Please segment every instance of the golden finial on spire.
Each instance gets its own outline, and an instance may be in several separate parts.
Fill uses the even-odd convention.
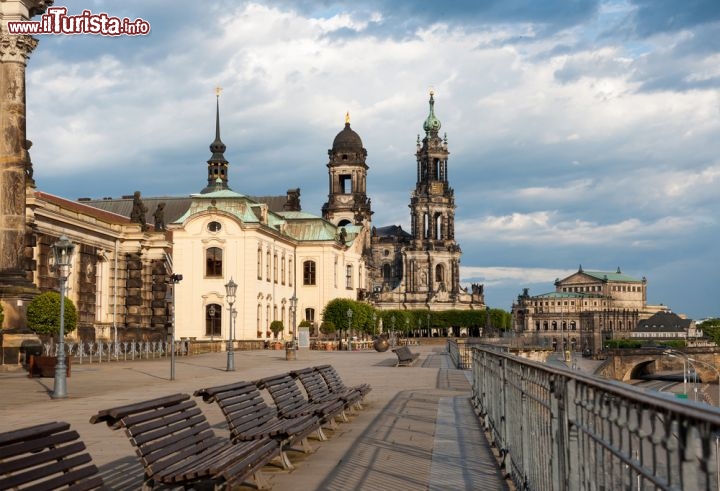
[[[345,123],[348,124],[350,123],[350,120],[349,111],[346,111],[345,119]]]
[[[223,88],[218,85],[215,89],[216,96],[218,99],[221,94],[223,89]]]
[[[429,89],[429,94],[431,97],[435,95],[434,94],[435,92],[433,87],[431,86]]]

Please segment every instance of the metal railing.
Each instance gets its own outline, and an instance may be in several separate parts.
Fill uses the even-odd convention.
[[[90,363],[97,362],[145,360],[170,356],[170,343],[161,341],[123,342],[114,343],[99,341],[95,342],[89,341],[81,341],[77,343],[69,342],[64,343],[66,356],[72,357],[81,365],[84,361]],[[190,352],[190,346],[189,341],[182,340],[174,342],[175,354],[181,356],[187,356]],[[59,344],[49,343],[43,346],[46,355],[57,356]]]
[[[630,386],[569,370],[563,367],[534,362],[486,348],[474,348],[473,353],[473,402],[494,445],[499,449],[505,470],[520,489],[537,490],[718,490],[720,410],[714,407],[638,390]]]

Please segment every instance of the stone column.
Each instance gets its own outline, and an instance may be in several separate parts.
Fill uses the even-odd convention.
[[[30,54],[39,41],[27,35],[9,35],[7,28],[7,21],[26,21],[35,15],[43,12],[54,0],[1,0],[0,5],[0,299],[4,312],[4,320],[0,328],[0,364],[19,364],[26,361],[23,346],[39,343],[38,337],[27,329],[26,314],[26,305],[39,292],[31,281],[27,280],[25,270],[25,206],[27,173],[32,172],[28,151],[30,144],[26,139],[25,68]]]
[[[14,330],[24,330],[26,325],[25,314],[25,305],[37,292],[35,287],[25,276],[25,203],[26,173],[30,172],[29,143],[26,138],[25,69],[30,54],[39,41],[27,35],[12,35],[8,33],[7,21],[26,21],[35,15],[43,12],[54,1],[30,0],[2,0],[0,4],[0,296],[5,312],[4,326]]]

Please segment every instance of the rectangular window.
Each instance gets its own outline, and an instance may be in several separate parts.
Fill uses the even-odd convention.
[[[258,247],[257,254],[257,279],[262,279],[262,251],[261,247]]]
[[[353,266],[351,265],[347,265],[346,268],[346,288],[348,289],[352,289],[353,287]]]
[[[312,308],[306,308],[305,311],[305,320],[312,322],[314,322],[315,318],[315,310]]]
[[[270,282],[271,280],[270,272],[271,264],[270,252],[269,249],[266,253],[266,281]]]
[[[223,253],[222,249],[215,247],[211,247],[207,249],[205,254],[206,258],[206,277],[222,277],[222,259]]]
[[[273,279],[274,283],[278,284],[278,258],[277,254],[274,254],[273,261]]]
[[[294,278],[294,272],[293,259],[289,257],[288,261],[289,265],[288,270],[288,285],[292,287],[293,286]]]
[[[303,264],[303,285],[316,285],[316,266],[314,261],[305,261]]]
[[[286,285],[286,259],[284,253],[281,258],[281,281],[282,285]]]

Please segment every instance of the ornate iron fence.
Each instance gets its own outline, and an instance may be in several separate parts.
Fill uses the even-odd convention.
[[[682,490],[687,491],[719,489],[720,410],[708,405],[676,399],[670,394],[644,392],[627,385],[572,371],[566,368],[539,363],[485,348],[474,348],[473,353],[473,402],[494,445],[499,449],[505,470],[520,489],[535,490]]]

